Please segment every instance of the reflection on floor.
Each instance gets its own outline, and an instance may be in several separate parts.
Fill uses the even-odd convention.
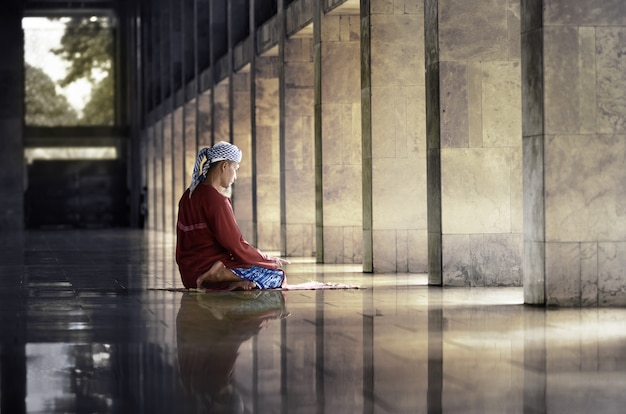
[[[181,287],[173,256],[174,237],[159,233],[122,230],[32,232],[0,235],[0,314],[3,330],[0,352],[0,396],[2,413],[296,413],[619,413],[626,407],[626,309],[544,309],[522,305],[522,289],[443,289],[426,286],[426,276],[405,274],[367,275],[354,265],[317,265],[310,259],[294,259],[287,272],[294,283],[312,280],[362,285],[360,290],[277,291],[199,294],[152,289]]]

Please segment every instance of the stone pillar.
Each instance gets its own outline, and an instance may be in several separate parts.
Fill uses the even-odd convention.
[[[316,179],[316,218],[317,260],[326,263],[362,263],[362,244],[361,131],[360,62],[360,24],[358,15],[324,15],[322,9],[315,12],[320,24],[314,24],[315,101]]]
[[[526,303],[567,306],[625,306],[626,302],[626,175],[626,63],[624,44],[626,37],[626,10],[620,0],[588,1],[524,0],[522,4],[522,57],[524,188],[524,295]]]
[[[174,231],[174,207],[173,203],[174,197],[173,168],[174,149],[172,129],[173,117],[173,113],[168,113],[162,120],[162,129],[163,133],[162,142],[163,142],[162,151],[163,167],[162,165],[163,193],[163,201],[162,205],[164,217],[163,228],[162,230],[169,233]]]
[[[177,222],[178,200],[186,188],[186,178],[184,175],[185,169],[184,165],[185,161],[185,153],[186,135],[184,119],[185,115],[184,106],[180,106],[174,111],[173,116],[173,176],[172,174],[173,182],[172,200],[173,210],[173,221],[174,229]]]
[[[164,150],[163,139],[163,120],[158,120],[155,124],[153,129],[154,131],[153,138],[154,156],[153,160],[154,164],[154,229],[158,231],[164,231],[164,181],[163,154]]]
[[[314,82],[312,44],[312,37],[310,35],[285,40],[284,82],[285,98],[284,112],[285,138],[285,168],[283,175],[285,180],[286,230],[285,252],[287,256],[311,257],[315,255],[315,177],[314,154],[314,93],[313,88]]]
[[[188,187],[190,183],[196,158],[199,148],[198,149],[197,130],[197,115],[196,111],[197,109],[196,105],[197,99],[194,99],[185,104],[185,116],[184,120],[185,136],[184,172],[184,190]]]
[[[229,96],[229,80],[226,78],[220,82],[213,88],[214,100],[212,109],[213,113],[214,127],[214,143],[221,141],[230,142],[230,134],[229,113],[230,109]]]
[[[278,90],[279,86],[278,71],[278,59],[274,56],[258,56],[255,63],[255,79],[256,95],[255,106],[256,128],[256,163],[257,185],[256,193],[257,201],[257,247],[264,251],[281,252],[280,227],[280,190],[279,177],[280,171],[279,148],[279,123]]]
[[[519,0],[482,0],[469,2],[460,0],[425,0],[425,21],[428,175],[429,284],[450,286],[521,286],[523,245],[522,226],[522,185],[519,8]]]
[[[152,230],[156,229],[155,211],[156,207],[155,190],[156,190],[155,183],[155,156],[154,135],[155,125],[151,125],[146,128],[145,143],[145,172],[146,170],[145,184],[147,189],[146,200],[147,213],[146,228]]]
[[[212,133],[211,100],[211,90],[208,90],[198,95],[198,117],[197,124],[198,146],[199,149],[206,147],[212,146],[213,133]]]
[[[4,42],[3,56],[0,62],[0,82],[3,91],[0,106],[0,163],[2,167],[0,171],[0,231],[22,229],[24,225],[24,207],[23,203],[25,184],[25,172],[23,141],[24,63],[24,45],[23,32],[21,26],[21,2],[11,2],[3,7],[3,11],[0,17],[0,31],[4,39],[11,39]]]
[[[252,207],[253,203],[252,180],[252,161],[255,154],[252,154],[251,145],[251,122],[250,105],[251,95],[250,96],[249,66],[245,69],[233,75],[233,143],[239,147],[243,154],[233,195],[234,212],[240,229],[245,240],[252,243],[254,237],[253,232],[253,211]]]
[[[393,3],[381,0],[367,0],[361,2],[361,22],[362,44],[361,50],[362,84],[363,196],[363,230],[364,248],[363,267],[365,272],[428,272],[427,264],[426,159],[424,81],[423,16],[423,0],[408,0]]]

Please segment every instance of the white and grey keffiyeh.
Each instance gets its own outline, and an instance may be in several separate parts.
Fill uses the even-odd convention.
[[[221,140],[212,147],[207,147],[200,150],[195,163],[191,183],[189,187],[189,194],[190,198],[195,189],[205,178],[210,165],[218,161],[227,160],[239,163],[242,157],[242,151],[237,146]],[[207,161],[202,164],[205,157]]]

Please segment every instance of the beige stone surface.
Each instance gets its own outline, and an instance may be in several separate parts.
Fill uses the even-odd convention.
[[[419,15],[401,14],[373,14],[370,19],[371,25],[371,84],[376,86],[389,85],[423,85],[423,72],[414,69],[423,65],[424,58],[423,39],[423,30],[417,30],[423,25],[422,21],[423,17]]]
[[[550,0],[544,2],[544,10],[543,15],[546,26],[559,25],[584,26],[592,25],[605,26],[626,26],[626,16],[624,12],[624,4],[622,0],[604,0],[600,1],[578,0]]]
[[[596,32],[596,42],[602,45],[601,49],[596,47],[597,52],[596,63],[597,72],[596,76],[597,82],[597,111],[598,117],[597,124],[599,133],[607,133],[626,134],[626,59],[624,59],[624,44],[626,37],[626,27],[597,27]],[[622,18],[626,20],[626,13],[621,12]]]
[[[439,0],[439,29],[440,57],[442,61],[458,61],[462,60],[479,61],[509,60],[508,0],[477,0],[473,1],[461,0]]]
[[[626,135],[600,135],[594,136],[574,135],[570,136],[560,135],[547,137],[545,152],[545,196],[546,223],[545,232],[547,241],[618,241],[623,239],[626,232],[626,190],[624,168],[626,164]]]
[[[216,143],[222,141],[230,142],[230,128],[229,121],[230,117],[229,86],[228,78],[227,78],[214,87],[214,102],[213,106],[214,118],[214,142]]]
[[[626,287],[624,283],[625,278],[624,274],[626,267],[626,242],[621,241],[617,242],[602,242],[598,243],[598,304],[602,306],[626,306]]]
[[[441,191],[442,195],[442,230],[444,234],[475,233],[511,233],[511,182],[510,167],[512,156],[512,150],[508,148],[484,148],[482,149],[445,149],[441,151],[442,173]]]
[[[196,104],[195,99],[186,104],[185,111],[184,127],[185,129],[185,152],[184,156],[185,174],[184,178],[185,188],[189,185],[198,151],[197,145],[196,128]]]
[[[546,305],[569,306],[580,306],[581,290],[580,243],[546,243],[545,251],[546,257]]]
[[[175,110],[173,117],[173,161],[172,165],[173,171],[173,177],[172,181],[173,185],[173,190],[174,214],[177,214],[177,207],[178,199],[184,191],[186,187],[186,184],[184,174],[184,163],[185,159],[184,148],[185,135],[184,131],[183,114],[184,110],[181,106]],[[173,221],[176,222],[176,217]]]
[[[323,182],[324,205],[323,209],[324,217],[324,226],[338,227],[349,226],[357,226],[361,229],[362,223],[361,170],[360,165],[324,165],[323,170],[324,181]]]
[[[211,114],[211,93],[210,90],[198,95],[198,130],[199,148],[212,146],[212,137]]]
[[[426,158],[378,158],[373,160],[372,176],[373,198],[373,229],[426,229],[427,218],[426,213],[426,204],[424,196],[426,192],[425,167]]]
[[[174,228],[174,218],[175,210],[173,176],[173,149],[172,145],[173,139],[172,126],[173,118],[173,114],[169,114],[163,118],[162,129],[162,144],[163,164],[162,168],[163,190],[163,213],[164,215],[163,230],[167,232],[172,232]]]
[[[511,62],[486,62],[482,64],[483,74],[482,96],[483,100],[482,108],[483,146],[488,147],[510,147],[521,148],[521,115],[520,111],[521,101],[520,85],[521,69],[518,61]]]

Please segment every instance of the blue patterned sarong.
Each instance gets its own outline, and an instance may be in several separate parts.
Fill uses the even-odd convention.
[[[284,278],[284,274],[283,270],[277,269],[271,269],[265,268],[254,265],[249,268],[235,268],[229,269],[242,279],[254,282],[259,289],[271,289],[280,288]]]

